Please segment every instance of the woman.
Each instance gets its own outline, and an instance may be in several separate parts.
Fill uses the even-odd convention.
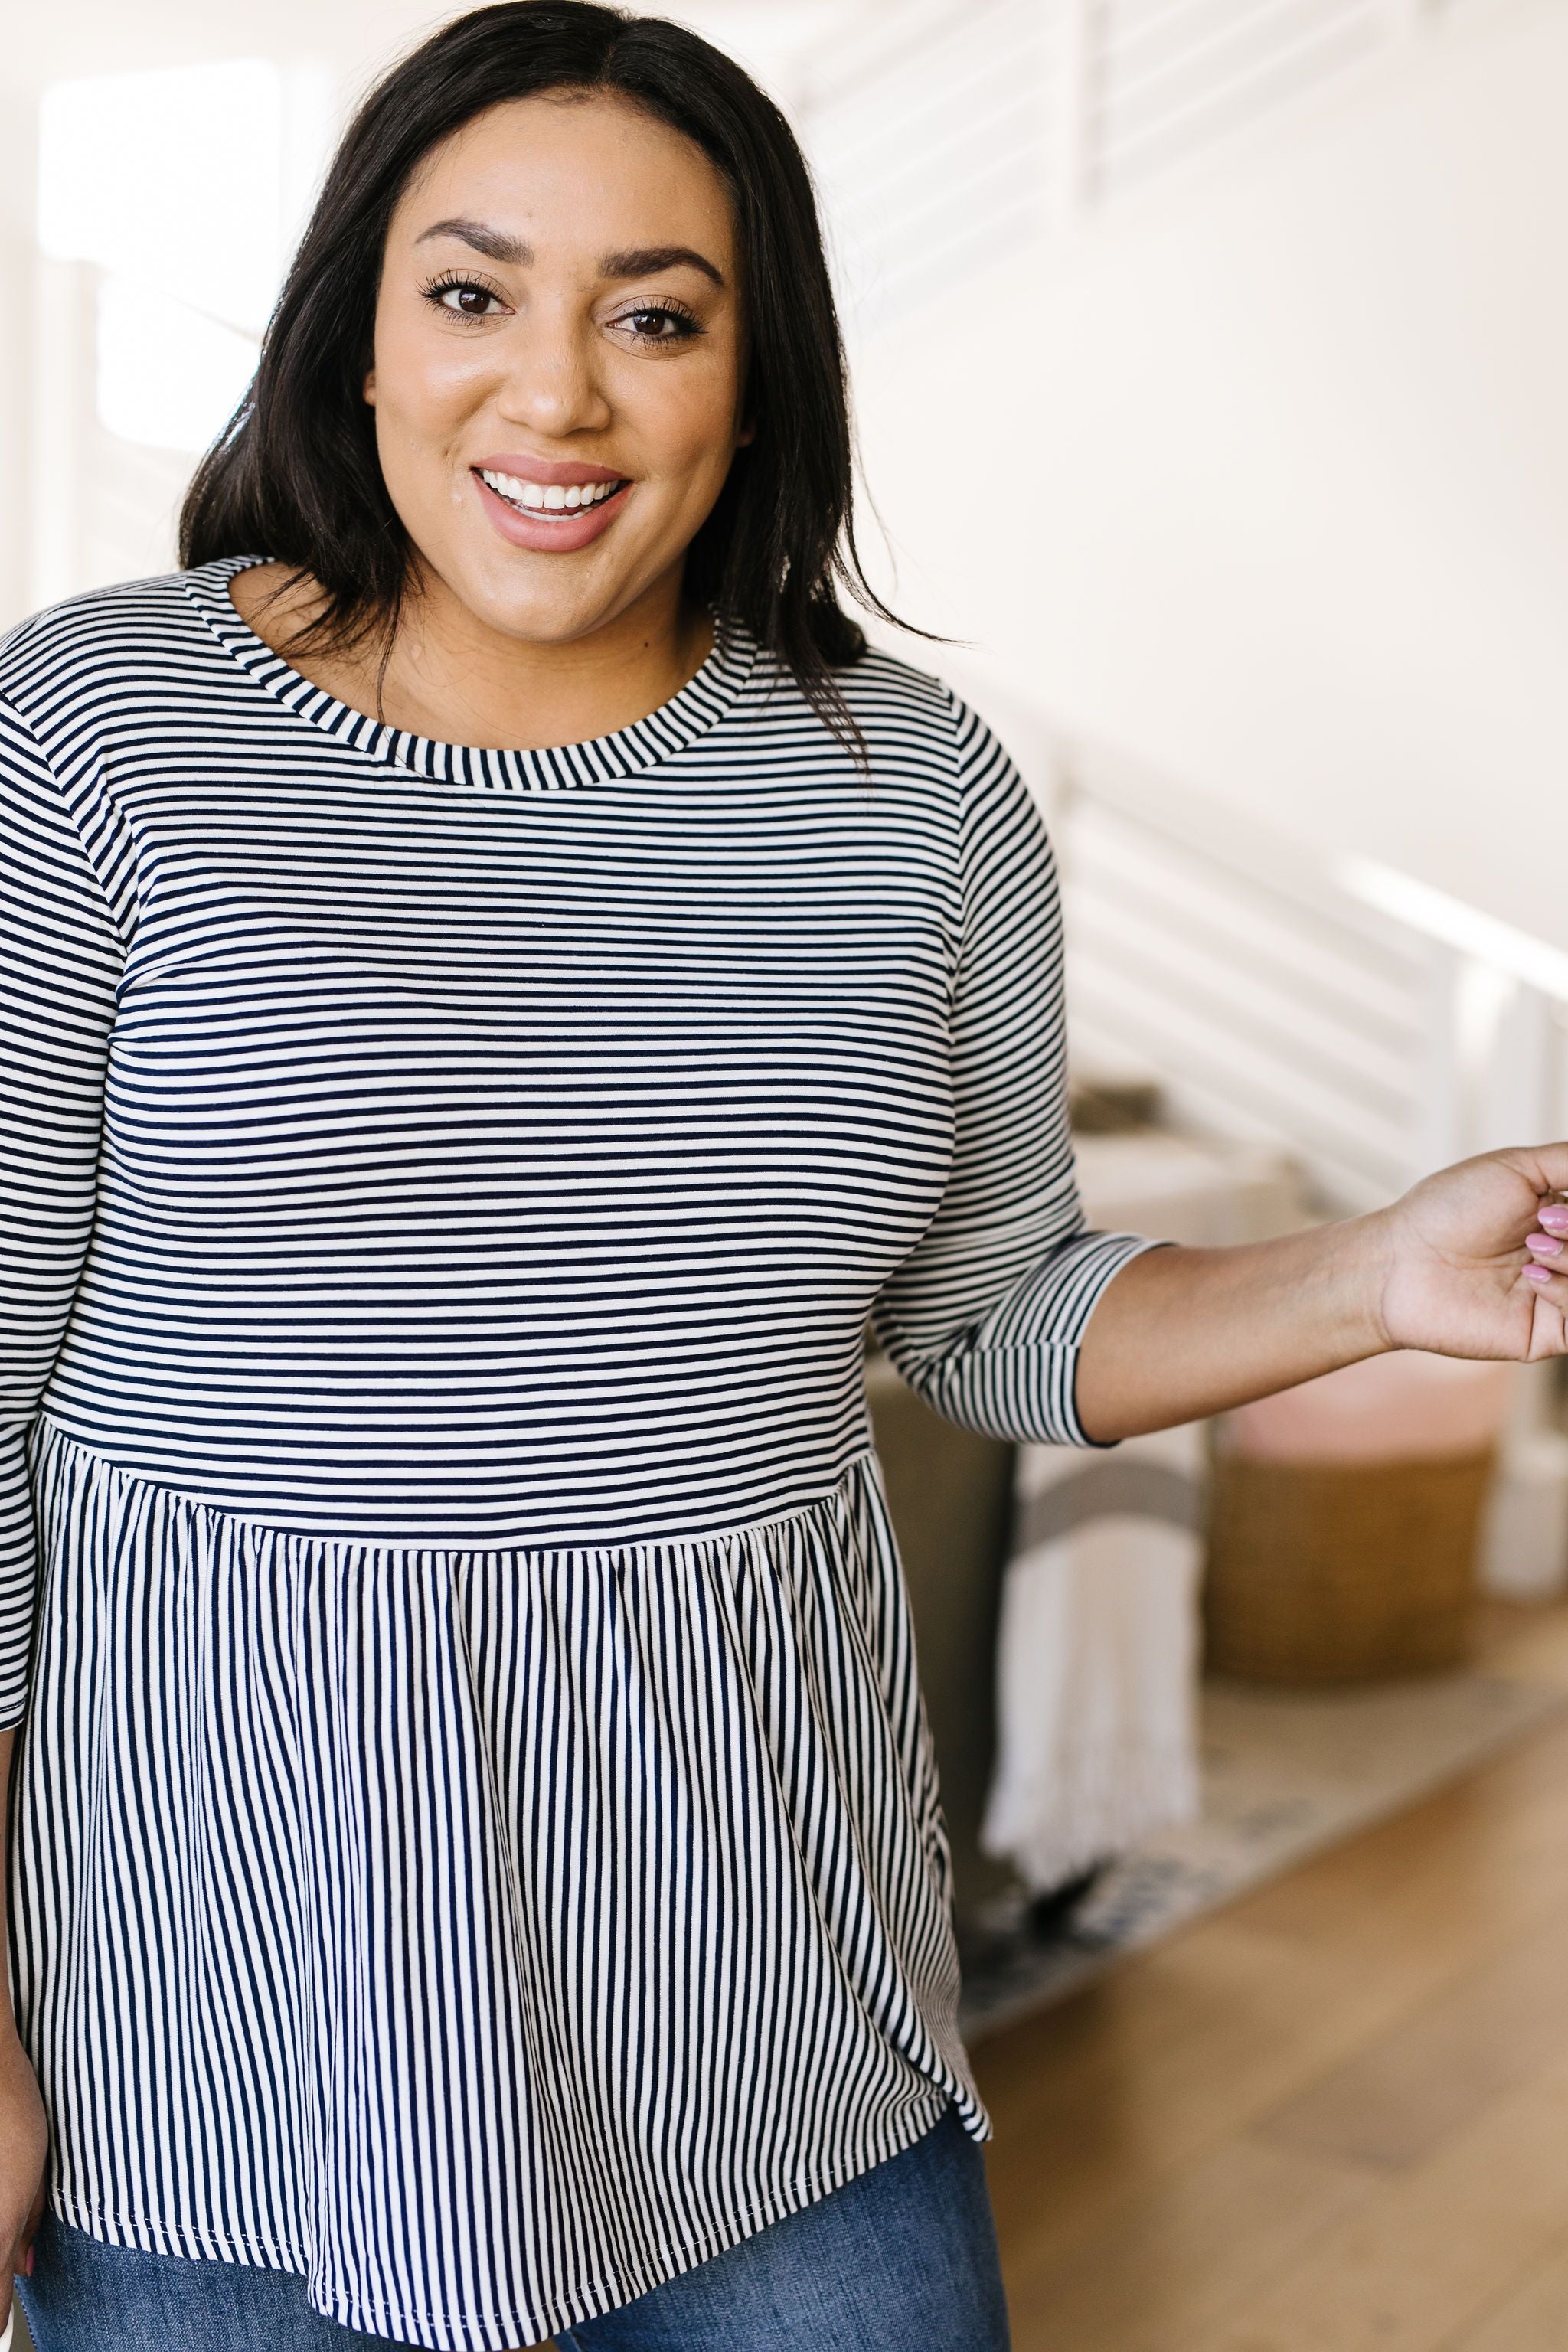
[[[859,1345],[868,1313],[905,1375],[943,1412],[1006,1435],[1091,1444],[1196,1416],[1392,1346],[1519,1358],[1563,1349],[1565,1146],[1491,1155],[1429,1181],[1387,1212],[1261,1247],[1196,1253],[1082,1231],[1064,1110],[1058,919],[1047,848],[1026,793],[986,730],[939,684],[866,649],[837,592],[858,593],[840,353],[806,175],[782,119],[738,69],[686,31],[565,0],[523,0],[462,18],[388,77],[347,134],[281,300],[248,406],[195,478],[179,575],[86,596],[24,625],[2,655],[12,1412],[0,1718],[17,1741],[10,1874],[16,2024],[0,2042],[0,2215],[40,2352],[392,2342],[445,2347],[999,2347],[1006,2329],[976,2143],[987,2133],[957,2035],[947,1860],[901,1587],[863,1412]]]

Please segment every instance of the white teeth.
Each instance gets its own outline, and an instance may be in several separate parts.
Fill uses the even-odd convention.
[[[560,485],[542,485],[497,471],[480,468],[480,478],[501,497],[531,511],[572,511],[601,503],[623,487],[619,481],[563,487]]]

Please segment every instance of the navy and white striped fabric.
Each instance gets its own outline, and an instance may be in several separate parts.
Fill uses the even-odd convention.
[[[864,779],[784,676],[733,628],[687,688],[646,721],[564,751],[478,751],[418,740],[342,708],[283,665],[237,618],[227,562],[80,599],[24,625],[0,652],[0,950],[5,1475],[0,1567],[0,1724],[24,1722],[16,1799],[11,1967],[54,2127],[54,2209],[108,2242],[299,2270],[323,2313],[397,2343],[504,2352],[625,2301],[897,2152],[955,2101],[976,2137],[987,2131],[958,2042],[946,1853],[900,1571],[867,1427],[860,1364],[868,1313],[905,1374],[946,1414],[994,1433],[1076,1442],[1075,1349],[1102,1287],[1141,1243],[1083,1233],[1066,1121],[1057,898],[1042,825],[1005,755],[944,688],[877,655],[846,678],[873,769]]]

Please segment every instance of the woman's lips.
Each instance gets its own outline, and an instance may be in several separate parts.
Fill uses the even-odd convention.
[[[477,470],[471,473],[483,509],[499,534],[512,544],[537,551],[563,552],[579,551],[599,537],[624,508],[630,484],[594,506],[570,510],[523,510],[492,489]]]

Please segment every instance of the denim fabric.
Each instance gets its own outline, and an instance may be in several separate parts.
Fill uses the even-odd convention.
[[[982,2155],[949,2106],[940,2123],[911,2147],[831,2194],[616,2311],[558,2335],[561,2352],[1007,2352],[1009,2336]],[[37,2352],[384,2352],[385,2339],[346,2329],[311,2310],[298,2273],[111,2247],[47,2213],[37,2237],[33,2276],[16,2282]]]
[[[114,2247],[47,2212],[35,2239],[35,2271],[14,2282],[37,2352],[385,2352],[385,2340],[344,2328],[311,2309],[302,2278],[293,2272]]]
[[[559,2334],[563,2352],[1007,2352],[1010,2337],[982,2154],[950,2105],[940,2123],[913,2146],[826,2197],[610,2314]]]

